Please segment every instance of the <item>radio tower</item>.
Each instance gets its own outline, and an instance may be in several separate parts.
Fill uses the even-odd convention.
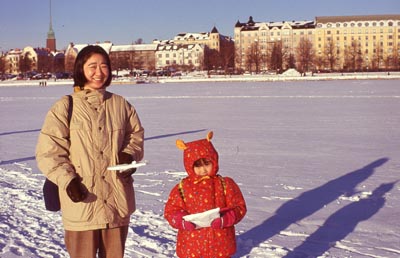
[[[47,34],[46,47],[47,48],[51,51],[55,52],[56,50],[56,41],[55,34],[52,27],[52,19],[51,0],[49,0],[50,8],[50,19],[49,30]]]

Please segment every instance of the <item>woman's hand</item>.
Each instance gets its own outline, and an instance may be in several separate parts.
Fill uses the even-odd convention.
[[[79,177],[75,177],[75,178],[71,180],[66,189],[67,194],[73,202],[79,202],[83,201],[86,197],[88,193],[87,189],[85,187],[81,182],[80,178]]]

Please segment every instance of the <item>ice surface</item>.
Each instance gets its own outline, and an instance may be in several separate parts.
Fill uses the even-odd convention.
[[[175,139],[189,141],[205,137],[208,130],[214,130],[213,142],[220,155],[220,174],[234,178],[241,188],[248,205],[248,214],[237,226],[238,253],[233,257],[400,257],[400,189],[399,185],[400,157],[400,80],[349,80],[341,81],[178,83],[123,85],[111,85],[109,90],[124,96],[136,107],[145,128],[145,159],[152,162],[138,169],[134,176],[138,210],[132,216],[125,257],[175,257],[176,231],[163,219],[163,208],[172,187],[186,175],[182,161],[182,152],[175,147]],[[46,211],[43,204],[41,188],[44,178],[35,165],[34,153],[37,137],[48,109],[59,97],[72,93],[72,86],[42,86],[0,87],[0,194],[2,201],[0,208],[0,257],[68,257],[63,242],[63,230],[59,214]]]

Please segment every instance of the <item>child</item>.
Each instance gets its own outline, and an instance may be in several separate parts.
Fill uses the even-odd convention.
[[[245,215],[247,210],[244,198],[237,184],[230,178],[217,175],[219,166],[218,161],[218,154],[211,142],[213,133],[209,132],[206,139],[185,143],[181,140],[177,140],[176,144],[178,148],[184,151],[184,167],[189,175],[173,188],[166,203],[164,215],[170,225],[178,230],[176,252],[179,257],[229,257],[236,252],[235,230],[234,225],[238,223]],[[205,227],[197,225],[187,220],[185,216],[191,214],[202,213],[216,208],[220,208],[219,213],[215,219]]]

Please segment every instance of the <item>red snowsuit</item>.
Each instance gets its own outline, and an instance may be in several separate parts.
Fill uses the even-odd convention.
[[[184,212],[188,214],[200,213],[215,208],[229,208],[233,209],[236,217],[234,224],[238,223],[245,215],[247,210],[244,198],[237,184],[230,178],[217,175],[218,169],[218,155],[211,142],[212,133],[209,133],[208,138],[188,143],[178,140],[177,144],[179,148],[184,149],[184,163],[188,176],[173,188],[166,203],[164,215],[172,227],[178,228],[177,245],[176,249],[178,257],[196,257],[201,258],[224,257],[228,257],[234,254],[236,250],[235,230],[234,226],[218,229],[214,229],[210,227],[200,228],[191,231],[187,230],[181,229],[174,219],[175,214]],[[210,160],[213,164],[213,170],[210,176],[200,177],[196,176],[193,167],[194,162],[201,158],[205,158]]]

